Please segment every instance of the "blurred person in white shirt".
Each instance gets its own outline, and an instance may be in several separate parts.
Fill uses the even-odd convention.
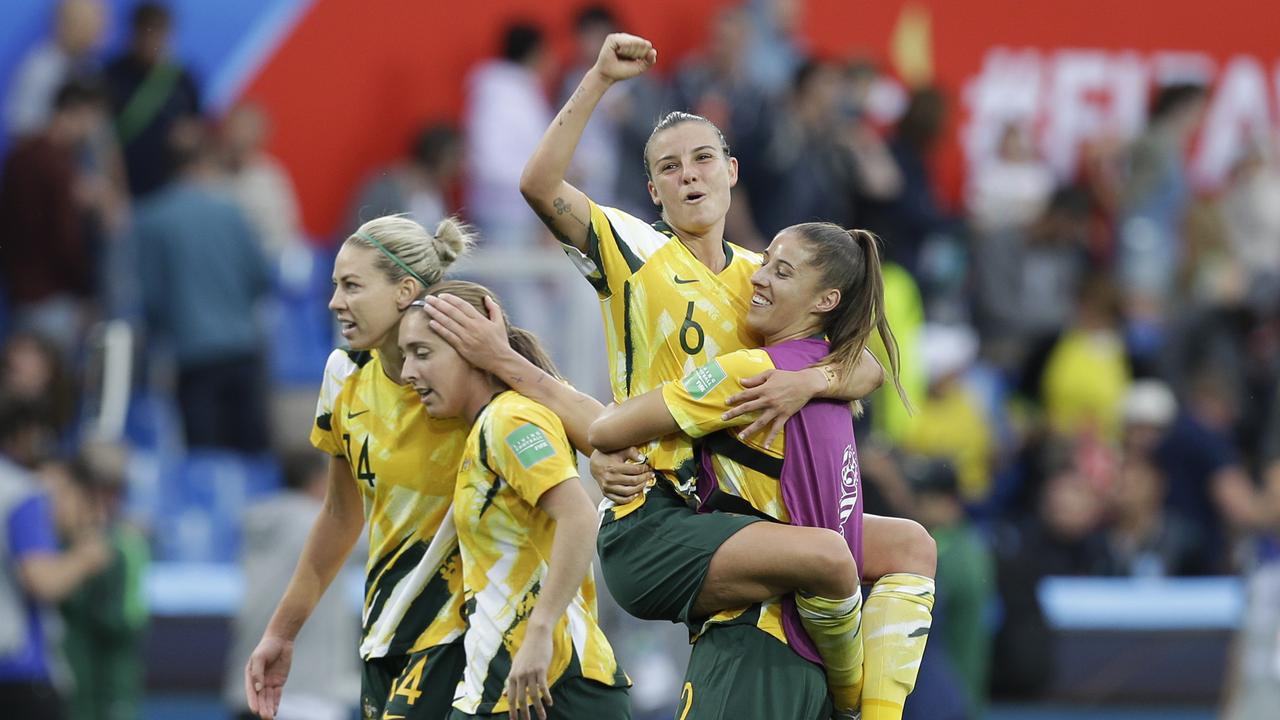
[[[1045,211],[1055,187],[1054,178],[1047,164],[1037,157],[1025,127],[1022,123],[1010,122],[1005,127],[995,156],[975,169],[968,188],[966,203],[974,225],[979,232],[992,232],[1008,230],[1024,230]]]
[[[485,244],[491,247],[528,248],[544,235],[539,220],[530,212],[518,188],[521,171],[553,117],[546,93],[546,85],[551,67],[551,58],[542,29],[526,23],[512,23],[504,32],[501,56],[482,63],[467,78],[468,95],[465,117],[467,183],[464,212],[480,231]]]
[[[16,71],[5,102],[4,120],[7,131],[14,136],[36,132],[46,125],[52,112],[56,93],[67,81],[96,71],[93,54],[103,38],[106,27],[106,15],[100,0],[65,0],[57,7],[52,38],[28,52]]]
[[[258,232],[264,254],[275,260],[286,250],[299,244],[302,237],[300,213],[293,183],[286,168],[264,150],[270,131],[269,121],[263,110],[254,103],[243,103],[233,108],[222,121],[220,135],[221,155],[236,199],[246,217]]]
[[[238,718],[258,718],[249,711],[245,698],[244,667],[266,626],[301,554],[315,517],[322,511],[327,479],[326,456],[309,449],[294,452],[285,458],[285,491],[248,508],[244,516],[241,566],[244,573],[245,597],[232,625],[233,638],[227,661],[222,699]],[[311,617],[294,641],[291,679],[281,700],[277,720],[348,720],[354,711],[353,698],[359,697],[359,670],[356,656],[350,651],[359,644],[360,616],[356,600],[345,591],[346,585],[339,583],[322,597]],[[359,558],[363,554],[355,551],[350,557]]]

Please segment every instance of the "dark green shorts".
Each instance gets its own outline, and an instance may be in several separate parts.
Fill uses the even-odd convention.
[[[460,640],[451,644],[433,647],[410,655],[374,659],[365,662],[362,677],[361,711],[363,720],[445,720],[451,710],[456,689],[465,668],[465,653],[463,644]]]
[[[747,625],[713,625],[694,644],[675,720],[829,720],[832,712],[824,671],[818,666],[805,660],[780,641],[757,628]]]
[[[727,539],[744,527],[761,519],[755,517],[723,512],[698,514],[665,482],[660,481],[649,493],[646,500],[639,508],[620,519],[604,522],[597,537],[603,577],[615,601],[630,614],[643,620],[666,620],[696,628],[701,624],[689,616],[707,576],[712,556]]]
[[[612,687],[578,676],[563,678],[550,687],[553,704],[547,708],[547,720],[630,720],[631,714],[628,687]],[[449,716],[449,720],[467,720],[471,718],[497,719],[506,720],[510,717],[508,712],[493,714],[471,715],[455,709]]]

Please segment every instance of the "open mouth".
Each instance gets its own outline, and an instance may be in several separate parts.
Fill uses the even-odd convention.
[[[755,307],[767,307],[772,305],[772,302],[758,293],[754,293],[751,299],[751,305]]]
[[[415,386],[414,389],[423,404],[427,403],[429,399],[435,392],[429,387],[421,387]]]
[[[691,192],[684,197],[684,203],[695,204],[706,197],[706,193],[696,192]]]
[[[357,327],[356,323],[354,321],[338,318],[338,322],[340,327],[340,332],[344,337],[348,337],[356,331]]]

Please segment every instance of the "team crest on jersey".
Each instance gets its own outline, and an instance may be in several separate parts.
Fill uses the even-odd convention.
[[[844,528],[856,509],[860,487],[860,469],[857,454],[851,443],[843,450],[841,479],[840,522],[841,533],[844,534]]]
[[[530,423],[526,423],[507,435],[505,440],[525,470],[554,455],[554,449],[542,430]]]
[[[683,380],[684,387],[693,399],[701,399],[727,378],[718,361],[713,361],[692,371]]]

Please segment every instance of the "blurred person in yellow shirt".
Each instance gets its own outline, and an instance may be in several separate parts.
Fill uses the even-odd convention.
[[[920,348],[927,377],[928,389],[915,414],[908,422],[902,438],[903,448],[917,454],[948,459],[956,469],[960,495],[967,503],[980,502],[989,494],[991,487],[991,460],[994,449],[994,439],[989,420],[976,393],[965,384],[965,376],[977,355],[978,341],[973,331],[965,327],[930,325],[923,328],[920,338]]]
[[[1051,352],[1041,379],[1041,393],[1049,426],[1056,433],[1069,436],[1090,433],[1105,441],[1117,441],[1120,436],[1123,400],[1131,381],[1131,373],[1119,324],[1119,296],[1113,283],[1108,279],[1096,277],[1085,282],[1079,296],[1075,320],[1063,333]]]

